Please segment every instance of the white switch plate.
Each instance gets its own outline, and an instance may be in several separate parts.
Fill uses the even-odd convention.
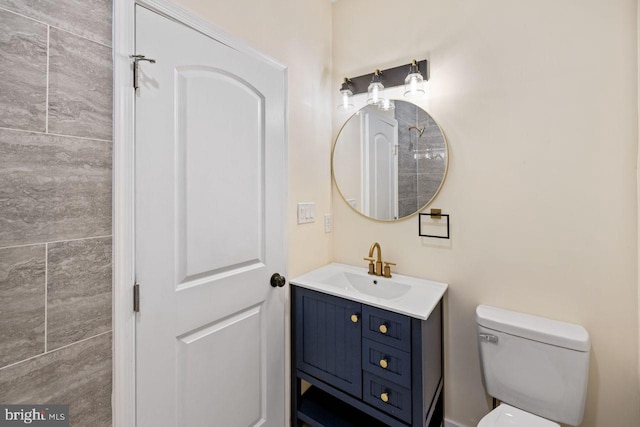
[[[332,214],[330,213],[326,213],[324,216],[324,229],[325,233],[329,233],[332,232]]]
[[[315,202],[299,202],[298,205],[297,218],[298,216],[298,224],[310,223],[315,222]]]

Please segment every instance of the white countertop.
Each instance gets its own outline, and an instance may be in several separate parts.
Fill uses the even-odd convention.
[[[392,273],[391,279],[367,274],[367,266],[359,267],[336,263],[332,263],[289,280],[291,284],[335,296],[355,301],[419,319],[426,320],[442,298],[448,288],[448,284]],[[394,294],[401,293],[398,297]],[[385,295],[382,297],[375,294]]]

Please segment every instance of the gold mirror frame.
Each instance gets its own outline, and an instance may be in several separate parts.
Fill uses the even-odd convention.
[[[428,115],[438,128],[443,138],[446,157],[445,168],[440,184],[430,199],[422,206],[412,213],[403,217],[392,219],[380,219],[371,217],[366,215],[359,210],[355,208],[348,202],[339,185],[336,179],[334,165],[334,160],[336,147],[341,134],[347,124],[367,106],[365,106],[353,113],[342,125],[333,143],[331,153],[331,174],[332,180],[340,196],[347,206],[356,213],[366,219],[378,222],[387,223],[402,221],[413,217],[425,209],[433,202],[440,192],[448,175],[449,161],[449,145],[445,134],[438,122],[427,112],[418,105],[404,100],[394,100],[408,103],[414,105]]]

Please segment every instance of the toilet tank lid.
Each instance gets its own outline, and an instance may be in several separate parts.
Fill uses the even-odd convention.
[[[476,320],[479,325],[491,329],[524,338],[578,351],[590,351],[590,338],[586,329],[579,325],[549,319],[532,315],[484,305],[479,305],[476,310]]]

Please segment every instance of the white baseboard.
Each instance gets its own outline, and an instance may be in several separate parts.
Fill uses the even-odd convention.
[[[454,422],[450,420],[445,419],[444,423],[444,427],[467,427],[460,424]]]

